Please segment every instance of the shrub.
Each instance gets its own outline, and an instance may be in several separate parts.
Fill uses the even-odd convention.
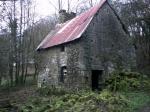
[[[107,88],[112,91],[123,91],[132,90],[139,89],[143,86],[142,85],[146,87],[147,84],[146,83],[150,82],[146,80],[148,79],[146,79],[142,76],[144,75],[134,72],[115,72],[111,74],[109,78],[107,78],[104,84],[106,88]]]

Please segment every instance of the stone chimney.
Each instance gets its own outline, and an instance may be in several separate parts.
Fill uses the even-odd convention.
[[[69,14],[71,20],[72,19],[75,17],[76,17],[76,13],[72,12]]]
[[[59,11],[59,22],[62,23],[63,23],[75,17],[76,15],[77,14],[73,12],[69,13],[65,11],[67,10],[63,10],[63,9]]]

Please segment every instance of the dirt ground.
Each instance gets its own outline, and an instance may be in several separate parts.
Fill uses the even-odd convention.
[[[26,102],[28,98],[29,98],[36,95],[36,86],[33,86],[29,87],[24,87],[20,89],[21,88],[16,88],[12,90],[0,90],[0,104],[3,104],[1,105],[0,105],[0,108],[4,108],[4,107],[6,108],[8,109],[8,112],[18,112],[17,109],[18,111],[18,107]],[[5,106],[3,107],[2,105],[3,105]]]

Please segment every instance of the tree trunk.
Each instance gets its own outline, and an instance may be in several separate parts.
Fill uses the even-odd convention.
[[[20,0],[20,12],[21,10],[20,15],[20,32],[19,30],[20,35],[19,38],[20,36],[19,41],[20,46],[19,51],[19,56],[20,60],[19,69],[19,74],[20,72],[20,68],[22,72],[21,71],[21,75],[19,79],[20,79],[20,83],[23,84],[24,70],[24,65],[23,67],[24,63],[23,59],[24,61],[23,56],[23,47],[22,36],[22,32],[23,26],[22,28],[23,23],[22,25],[23,21],[22,23],[23,19],[23,2],[24,1]],[[22,52],[21,53],[21,51],[22,51]]]
[[[25,52],[22,52],[21,58],[22,62],[21,67],[21,75],[20,79],[22,84],[24,84],[24,76],[25,72],[24,74],[25,70],[25,65],[24,67],[25,63],[24,58],[25,58],[23,54]],[[23,50],[23,45],[22,48]]]
[[[10,86],[13,86],[13,66],[12,62],[9,62],[9,72],[10,82]]]
[[[35,80],[37,80],[38,68],[38,67],[37,63],[34,64],[35,72],[33,78]]]
[[[0,87],[2,83],[2,77],[0,77]]]
[[[28,71],[28,66],[26,62],[25,67],[25,71],[24,80],[24,84],[25,84]]]

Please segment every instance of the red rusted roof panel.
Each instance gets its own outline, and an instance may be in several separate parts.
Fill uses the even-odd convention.
[[[101,0],[101,2],[97,5],[93,7],[87,11],[83,13],[78,16],[77,16],[71,20],[68,21],[63,24],[60,25],[55,28],[55,30],[48,35],[46,37],[41,43],[38,47],[37,50],[39,49],[43,49],[58,45],[72,41],[77,39],[80,38],[83,33],[86,29],[89,24],[93,18],[93,17],[101,6],[103,5],[106,0]]]

